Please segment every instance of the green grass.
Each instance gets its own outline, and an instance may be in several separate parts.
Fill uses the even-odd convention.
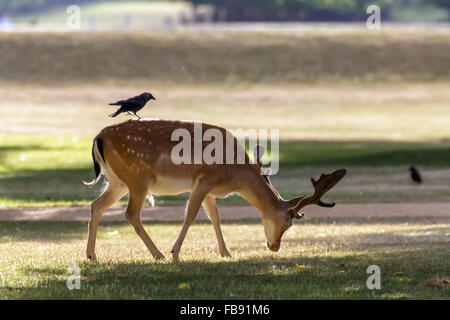
[[[449,174],[450,147],[448,143],[439,143],[337,142],[282,141],[280,145],[280,172],[273,177],[273,183],[286,198],[311,191],[309,177],[341,167],[350,169],[347,178],[329,195],[330,199],[345,202],[371,202],[432,201],[450,201],[450,192],[445,181]],[[0,206],[89,204],[101,190],[103,183],[91,188],[82,185],[81,179],[88,181],[94,176],[91,155],[91,137],[57,137],[33,135],[2,135],[0,139]],[[414,187],[409,181],[407,170],[412,163],[423,169],[424,178],[428,178],[427,185],[421,188]],[[157,197],[158,203],[186,201],[186,195]],[[227,203],[245,203],[238,197],[231,197],[223,200]],[[385,190],[373,189],[373,184],[388,185]],[[392,192],[394,186],[399,188]]]
[[[450,201],[448,182],[450,178],[450,138],[448,127],[450,92],[446,83],[383,84],[351,86],[347,84],[323,85],[231,85],[165,86],[161,84],[147,87],[148,83],[137,86],[109,87],[92,85],[67,87],[21,86],[8,85],[0,88],[0,111],[2,115],[0,129],[0,206],[17,206],[89,204],[100,192],[102,184],[90,189],[81,184],[81,179],[88,180],[93,177],[91,150],[92,139],[103,127],[127,118],[113,119],[106,116],[112,111],[107,102],[150,90],[159,99],[141,111],[141,116],[197,120],[230,128],[254,129],[269,128],[279,129],[280,140],[280,172],[271,179],[277,188],[287,198],[311,191],[309,177],[341,167],[349,168],[348,176],[328,195],[332,201],[348,202]],[[409,179],[407,169],[411,165],[419,166],[426,182],[420,187],[413,185]],[[185,201],[184,196],[158,197],[158,204]],[[240,197],[230,197],[223,201],[227,203],[245,203]]]
[[[280,172],[271,180],[284,197],[312,192],[309,177],[341,167],[348,167],[348,175],[327,196],[327,201],[350,202],[399,202],[450,201],[450,158],[448,69],[449,33],[428,30],[421,32],[384,31],[375,33],[366,31],[342,32],[194,33],[26,33],[0,34],[0,96],[0,207],[89,204],[101,190],[102,183],[92,188],[85,187],[80,180],[92,178],[91,140],[100,129],[118,120],[105,117],[111,110],[106,103],[145,91],[151,91],[159,100],[141,112],[143,116],[177,119],[194,119],[231,128],[275,128],[280,130]],[[450,220],[431,216],[427,218],[382,218],[302,219],[284,235],[281,252],[274,254],[262,246],[265,238],[261,222],[253,220],[223,222],[225,241],[234,258],[224,259],[219,257],[213,229],[208,222],[195,223],[187,235],[178,264],[170,261],[155,263],[128,223],[101,223],[97,245],[98,264],[85,261],[87,222],[0,222],[0,299],[306,299],[310,298],[387,299],[450,299],[449,286],[426,286],[427,281],[437,276],[449,277]],[[181,222],[144,224],[156,245],[167,255],[181,228]],[[366,289],[367,266],[380,265],[382,289],[374,291]],[[81,267],[82,290],[67,290],[67,267],[72,264]],[[412,185],[406,169],[412,164],[420,166],[425,182],[422,186]],[[186,196],[157,198],[157,204],[184,201]],[[243,203],[241,199],[231,196],[222,202]]]
[[[144,245],[127,223],[101,223],[97,245],[98,263],[88,263],[84,256],[87,233],[87,222],[0,222],[0,299],[332,299],[450,299],[450,286],[426,286],[426,281],[436,276],[449,276],[448,264],[450,233],[450,222],[448,218],[426,217],[427,218],[307,219],[296,224],[283,236],[282,251],[273,254],[262,245],[265,237],[261,223],[255,220],[223,222],[225,241],[233,257],[229,259],[220,258],[212,226],[207,222],[197,222],[191,228],[183,245],[180,262],[154,262]],[[181,222],[168,223],[146,223],[145,226],[158,247],[167,255],[181,227]],[[72,264],[81,267],[81,290],[67,290],[67,267]],[[381,268],[381,290],[367,290],[367,267],[374,264]]]
[[[152,92],[158,99],[139,113],[145,117],[197,120],[230,128],[279,129],[281,171],[271,180],[286,198],[311,191],[309,177],[341,167],[349,168],[348,176],[329,195],[331,201],[352,202],[450,201],[448,182],[450,178],[448,120],[450,116],[448,81],[448,34],[439,30],[407,32],[391,30],[376,33],[356,30],[349,32],[314,31],[298,33],[283,32],[129,33],[26,33],[0,34],[0,79],[4,80],[0,88],[0,177],[0,207],[17,206],[89,204],[101,190],[101,184],[91,189],[82,185],[79,180],[92,178],[93,172],[90,156],[91,140],[103,127],[127,118],[108,118],[113,109],[106,103],[146,91]],[[412,185],[406,169],[411,165],[418,165],[427,182],[419,187]],[[158,203],[180,202],[186,199],[184,195],[179,197],[159,197]],[[228,203],[244,203],[238,196],[223,200]]]
[[[367,142],[353,141],[355,142],[325,141],[290,141],[288,142],[282,142],[280,146],[280,162],[282,166],[287,168],[304,167],[339,167],[343,166],[356,167],[371,167],[373,168],[391,166],[408,166],[408,164],[415,164],[426,167],[445,168],[449,166],[450,150],[450,144],[444,143],[409,143]]]

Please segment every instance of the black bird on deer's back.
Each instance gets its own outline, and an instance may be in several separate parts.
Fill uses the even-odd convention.
[[[412,165],[409,169],[409,170],[411,174],[411,179],[415,182],[419,184],[422,183],[422,179],[420,174],[418,170],[418,169],[413,166]]]
[[[125,100],[121,100],[114,103],[109,103],[109,105],[117,105],[121,107],[117,110],[117,111],[110,115],[108,116],[113,117],[115,117],[121,113],[125,112],[129,114],[133,113],[135,115],[140,119],[139,115],[135,114],[143,108],[148,101],[152,99],[156,100],[154,96],[147,92],[145,92],[140,95]]]

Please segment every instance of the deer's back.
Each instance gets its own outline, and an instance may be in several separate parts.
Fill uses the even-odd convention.
[[[96,138],[102,138],[105,160],[119,178],[128,185],[127,180],[135,184],[137,179],[144,184],[151,182],[154,194],[175,194],[191,190],[197,179],[207,176],[225,182],[231,182],[236,175],[237,148],[241,147],[233,136],[234,157],[233,164],[226,164],[227,145],[226,140],[227,130],[217,126],[202,123],[200,132],[197,125],[197,132],[194,132],[194,122],[188,121],[179,121],[156,119],[143,119],[139,120],[131,120],[110,126],[103,129]],[[222,164],[205,164],[202,156],[200,165],[195,163],[195,152],[200,151],[195,147],[201,143],[201,154],[212,141],[202,141],[203,133],[209,129],[215,129],[222,134],[223,159]],[[173,157],[172,150],[180,143],[181,139],[172,139],[173,132],[180,129],[189,134],[191,158],[187,163],[175,164]],[[249,164],[248,156],[245,152],[245,164],[240,164],[237,170],[255,170],[253,165]],[[178,151],[175,156],[179,155]]]

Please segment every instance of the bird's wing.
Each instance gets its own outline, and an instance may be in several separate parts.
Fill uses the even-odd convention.
[[[132,97],[125,100],[121,100],[114,103],[110,103],[110,105],[118,105],[127,107],[132,108],[138,108],[142,107],[146,104],[146,100],[140,95],[137,96],[133,97]]]
[[[138,108],[142,107],[142,103],[140,103],[136,101],[131,101],[130,100],[123,102],[121,105],[121,106],[129,108]]]
[[[127,102],[129,100],[120,100],[118,101],[113,103],[109,103],[109,105],[121,105]]]
[[[131,98],[130,98],[125,101],[132,103],[133,103],[137,105],[143,105],[145,101],[141,96],[136,96]]]
[[[142,103],[139,103],[135,101],[126,100],[122,100],[110,105],[120,105],[121,107],[130,108],[138,108],[142,106]]]

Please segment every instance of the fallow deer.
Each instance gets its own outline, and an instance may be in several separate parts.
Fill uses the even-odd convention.
[[[172,150],[179,142],[173,141],[172,134],[177,128],[187,130],[191,135],[191,146],[200,143],[194,139],[195,122],[152,119],[128,120],[105,128],[94,138],[92,149],[95,177],[88,185],[93,185],[98,181],[102,173],[106,176],[108,183],[103,193],[92,203],[86,256],[91,260],[96,260],[95,247],[97,228],[102,215],[112,205],[128,193],[129,198],[125,216],[155,259],[165,259],[164,254],[155,246],[142,225],[140,212],[146,197],[153,195],[171,195],[190,192],[183,226],[171,252],[173,259],[178,259],[181,246],[188,230],[202,204],[214,228],[221,256],[230,256],[222,236],[219,213],[216,203],[216,197],[224,197],[232,193],[238,193],[258,209],[263,223],[268,248],[272,251],[279,251],[282,234],[292,225],[292,219],[302,217],[300,211],[304,206],[315,204],[324,207],[335,206],[321,201],[321,197],[344,177],[346,170],[341,169],[329,174],[322,174],[317,182],[311,178],[315,190],[313,195],[308,197],[301,196],[290,200],[284,200],[271,184],[269,178],[260,172],[261,164],[259,155],[256,163],[252,163],[244,149],[245,164],[223,162],[208,164],[194,161],[187,163],[175,164],[172,158]],[[223,141],[223,158],[232,149],[236,161],[239,148],[243,148],[229,131],[223,128],[207,124],[202,124],[202,134],[211,128],[225,136],[230,134],[234,142],[232,147]],[[203,151],[208,143],[201,141],[200,145]]]

